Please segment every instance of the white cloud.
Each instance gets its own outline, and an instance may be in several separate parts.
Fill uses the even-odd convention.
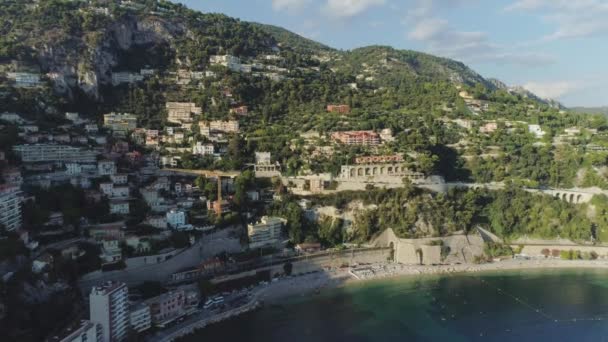
[[[323,10],[330,16],[341,18],[350,18],[358,15],[372,8],[385,5],[386,0],[328,0]]]
[[[554,82],[529,82],[523,85],[524,88],[532,92],[538,96],[542,98],[554,99],[558,99],[571,93],[582,89],[582,83],[577,81],[556,81]]]
[[[404,23],[409,29],[407,35],[409,39],[426,43],[430,53],[436,54],[469,62],[476,62],[519,65],[524,66],[538,66],[553,63],[554,59],[550,56],[543,54],[531,52],[512,52],[506,47],[492,42],[485,32],[459,30],[451,26],[448,21],[437,16],[438,12],[448,6],[459,6],[474,2],[477,0],[419,0],[416,6],[409,11]]]
[[[518,0],[505,8],[506,11],[532,11],[541,13],[541,18],[545,21],[552,24],[557,28],[551,33],[543,38],[548,41],[562,39],[586,37],[608,33],[608,22],[606,18],[608,15],[608,1],[604,0]]]
[[[272,7],[275,11],[279,11],[296,12],[302,9],[307,6],[310,2],[310,0],[272,0]]]

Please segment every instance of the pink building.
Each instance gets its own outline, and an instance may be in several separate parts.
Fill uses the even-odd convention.
[[[332,133],[331,138],[335,141],[348,145],[376,145],[380,144],[380,139],[378,134],[373,131],[345,131],[343,132],[338,132]]]

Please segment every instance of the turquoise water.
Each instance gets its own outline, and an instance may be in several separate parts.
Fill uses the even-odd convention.
[[[299,295],[281,305],[267,306],[262,310],[211,326],[185,339],[189,341],[325,341],[561,341],[608,341],[608,270],[553,270],[549,271],[524,271],[440,277],[430,276],[376,281],[351,285],[304,298]]]

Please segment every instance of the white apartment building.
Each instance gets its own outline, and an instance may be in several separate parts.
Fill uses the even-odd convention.
[[[129,202],[125,201],[111,201],[109,205],[110,205],[110,212],[111,214],[124,215],[128,215],[130,211]]]
[[[110,342],[121,341],[125,339],[127,335],[129,326],[129,312],[128,289],[125,283],[112,282],[108,282],[104,284],[93,288],[89,296],[90,314],[90,320],[101,325],[102,331],[102,337],[101,342]]]
[[[213,155],[215,150],[213,144],[202,144],[201,142],[197,142],[193,147],[193,149],[192,153],[195,155]]]
[[[0,223],[9,231],[13,231],[17,230],[21,227],[22,219],[21,203],[22,203],[21,191],[17,186],[6,184],[8,185],[0,185]]]
[[[102,342],[102,333],[101,325],[86,320],[81,322],[81,326],[77,329],[67,333],[70,333],[59,341],[61,342]]]
[[[15,145],[12,150],[19,156],[24,163],[37,162],[62,162],[66,163],[70,162],[85,163],[95,163],[97,154],[95,151],[83,149],[67,145],[53,144],[28,144],[24,145]]]
[[[115,174],[116,172],[116,166],[114,161],[108,160],[103,160],[98,162],[98,174],[101,176],[110,176]]]
[[[167,221],[166,216],[151,216],[146,219],[144,223],[156,228],[161,229],[167,229]]]
[[[214,56],[210,56],[210,64],[215,65],[221,65],[228,68],[233,71],[237,72],[241,71],[241,62],[239,58],[235,56],[229,55],[212,55]]]
[[[114,185],[123,185],[127,184],[128,180],[128,175],[126,174],[112,174],[110,177]]]
[[[534,124],[530,124],[528,127],[529,133],[535,134],[536,138],[541,138],[547,133],[543,131],[540,125]]]
[[[172,209],[166,213],[166,221],[169,226],[173,228],[177,228],[186,224],[186,215],[185,211],[181,210]]]
[[[254,224],[250,224],[247,226],[248,230],[249,244],[250,249],[260,248],[260,247],[277,244],[280,241],[283,225],[287,223],[287,220],[277,217],[270,217],[264,216],[259,223]]]
[[[152,322],[150,310],[150,307],[144,303],[139,304],[131,307],[130,312],[130,325],[133,330],[139,333],[144,331],[150,328]]]
[[[85,172],[93,172],[97,171],[97,167],[93,164],[70,163],[69,163],[65,164],[66,169],[66,173],[70,175],[80,175]]]
[[[41,84],[40,76],[39,74],[20,72],[11,72],[7,74],[7,78],[14,80],[17,87],[33,87],[37,86]]]
[[[174,123],[179,123],[192,121],[192,116],[202,114],[202,107],[197,107],[195,103],[188,102],[167,102],[166,107],[168,115],[168,121]]]

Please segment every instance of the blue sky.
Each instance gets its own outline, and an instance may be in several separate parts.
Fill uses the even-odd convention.
[[[390,45],[400,49],[418,50],[463,61],[485,77],[495,77],[510,85],[522,85],[541,96],[558,99],[568,106],[593,106],[608,105],[608,62],[608,0],[178,0],[191,8],[207,12],[218,12],[245,20],[277,25],[339,49],[348,49],[375,44]]]

